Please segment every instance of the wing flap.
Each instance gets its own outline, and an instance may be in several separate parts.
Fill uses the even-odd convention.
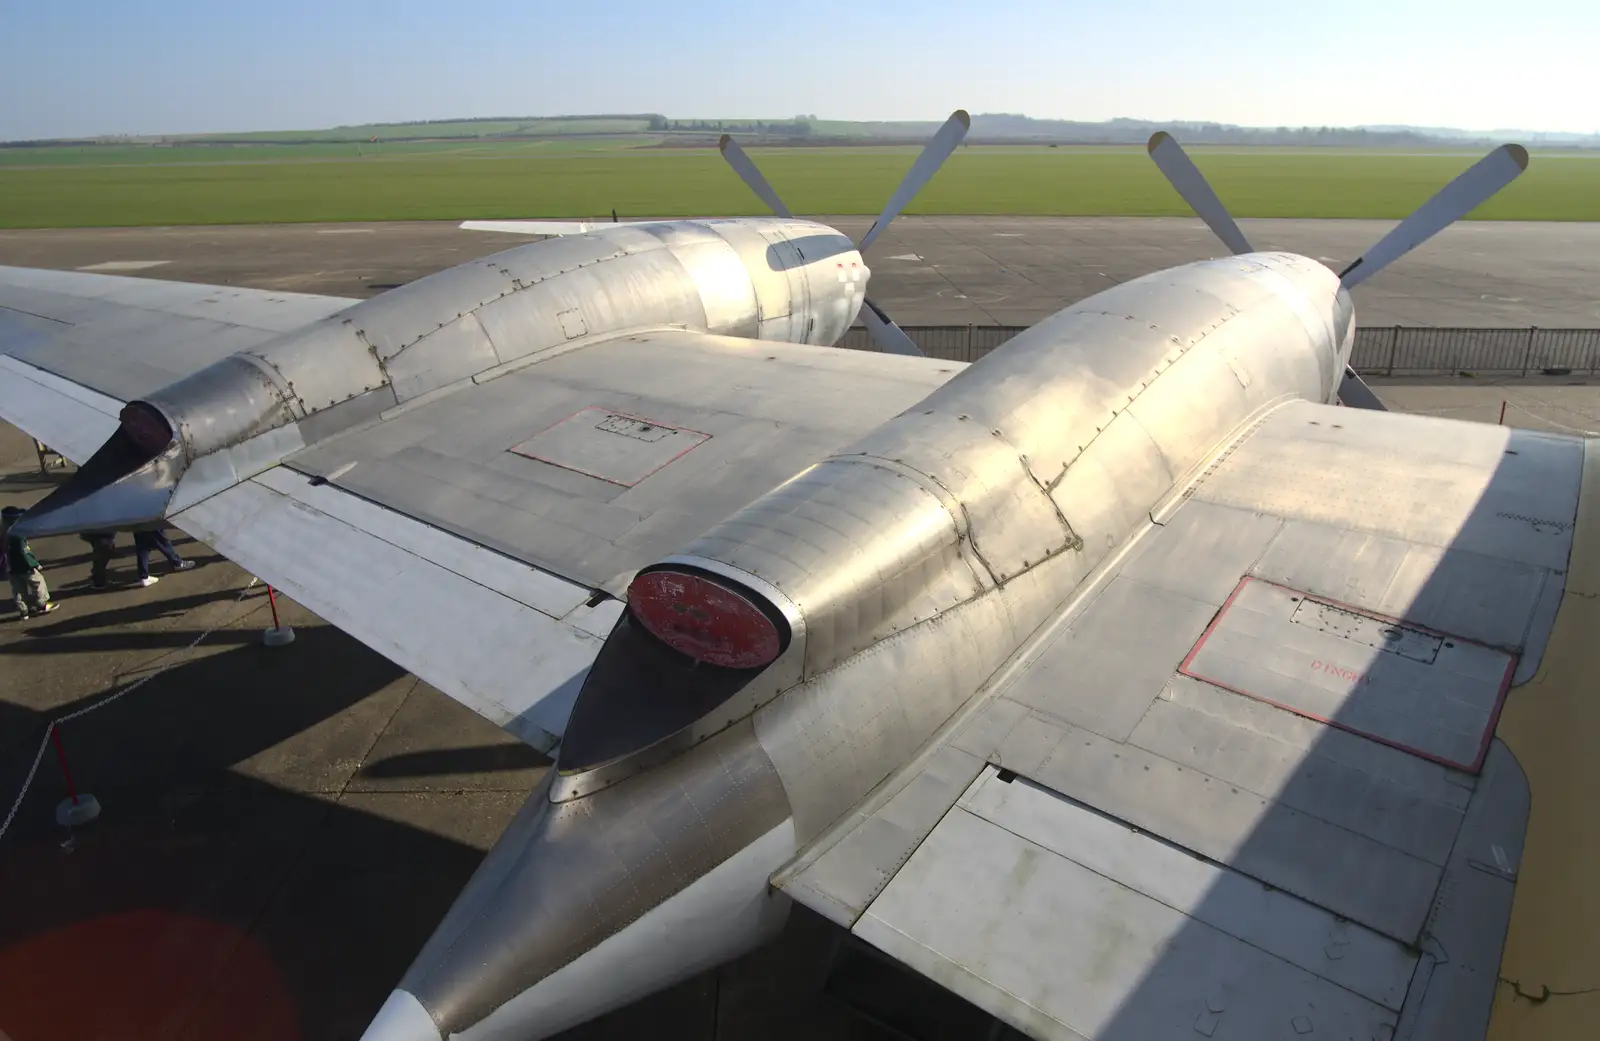
[[[942,745],[917,769],[902,771],[894,780],[811,846],[808,852],[774,876],[773,883],[828,919],[847,928],[856,922],[893,876],[880,867],[901,864],[914,852],[985,766],[983,760],[954,746]]]
[[[1403,942],[1414,942],[1424,923],[1441,875],[1441,867],[1294,804],[1280,795],[1262,768],[1285,751],[1243,726],[1234,725],[1223,744],[1206,749],[1200,770],[1130,742],[1117,742],[1035,712],[1029,719],[1030,739],[1046,749],[1043,759],[1032,764],[1002,743],[1001,760],[1022,775],[1142,829]],[[1338,787],[1350,798],[1382,782],[1331,772],[1300,782],[1307,787]],[[1242,758],[1256,790],[1229,782],[1227,758]],[[1328,793],[1316,790],[1303,800],[1320,808]]]
[[[276,468],[174,515],[173,522],[391,660],[542,751],[550,751],[559,740],[582,679],[622,606],[617,600],[589,606],[590,591],[293,472]]]
[[[1394,1028],[1417,958],[1388,939],[1221,865],[1195,856],[1034,784],[1005,781],[989,766],[856,924],[857,935],[1037,1038],[1180,1038],[1196,1035],[1245,1038],[1289,1036],[1285,1028],[1338,1037],[1377,1037]],[[1160,958],[1160,976],[1148,977],[1153,955]]]

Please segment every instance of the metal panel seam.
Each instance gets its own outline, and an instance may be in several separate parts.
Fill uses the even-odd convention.
[[[1003,584],[992,566],[984,556],[972,534],[972,521],[965,502],[953,493],[934,475],[898,461],[864,453],[847,456],[836,456],[834,460],[844,462],[861,461],[908,478],[934,497],[951,517],[956,527],[959,541],[966,546],[982,565],[989,579],[988,589],[998,588]],[[983,585],[982,576],[977,576],[979,585]]]
[[[466,539],[454,532],[409,515],[355,491],[328,482],[326,486],[361,503],[393,514],[407,521],[429,529],[443,536],[460,541],[492,553],[513,565],[522,567],[581,589],[589,589],[592,594],[600,591],[574,581],[570,578],[508,555],[492,547]],[[559,622],[570,616],[571,612],[560,616],[553,616],[532,605],[520,601],[441,564],[429,561],[459,577],[516,603],[522,604]],[[292,492],[279,492],[261,480],[273,472],[269,470],[247,479],[324,515],[332,517]],[[320,476],[302,469],[295,462],[284,462],[274,469],[285,469],[304,477],[310,482]],[[365,529],[356,528],[368,536],[415,556],[415,552],[404,546],[380,538]]]
[[[1041,1019],[1057,1022],[1083,1041],[1093,1041],[1089,1037],[1045,1010],[1027,1001],[965,965],[958,964],[947,958],[938,951],[878,916],[869,916],[883,927],[928,952],[932,957],[991,989],[1005,995],[1014,1002],[1031,1010]],[[974,1000],[966,995],[958,995],[970,1001]],[[858,935],[853,927],[851,933]],[[862,918],[870,917],[865,913]]]
[[[1299,589],[1246,574],[1239,583],[1179,665],[1178,672],[1194,679],[1360,737],[1453,769],[1475,774],[1481,769],[1511,685],[1520,654],[1504,648],[1491,648],[1508,653],[1509,659],[1475,759],[1470,763],[1457,762],[1369,731],[1363,731],[1336,719],[1320,717],[1301,708],[1281,703],[1265,696],[1238,689],[1213,678],[1191,671],[1192,663],[1240,593],[1253,581],[1297,593],[1313,601],[1327,603],[1361,615],[1425,631],[1433,635],[1483,647],[1490,645],[1399,618],[1395,618],[1327,597],[1309,594]]]
[[[943,738],[948,729],[942,726],[935,737],[908,760],[907,766],[887,777],[866,794],[855,807],[830,825],[790,860],[771,875],[771,885],[781,889],[791,885],[807,870],[856,830],[917,778],[926,768],[934,756],[948,744]],[[957,808],[983,779],[984,767],[993,765],[986,762],[978,771],[978,775],[964,787],[962,791],[902,859],[902,864],[916,851],[951,810]],[[893,876],[892,872],[878,888],[878,896]],[[852,922],[870,909],[870,901],[855,917]],[[953,718],[965,718],[966,713],[959,711]]]

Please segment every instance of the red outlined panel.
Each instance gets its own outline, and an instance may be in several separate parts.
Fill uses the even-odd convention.
[[[634,486],[711,438],[711,434],[665,423],[602,406],[589,406],[571,415],[508,450],[515,454],[625,487]]]
[[[1481,769],[1518,662],[1516,654],[1451,634],[1246,575],[1179,666],[1181,674],[1455,769],[1476,773]]]

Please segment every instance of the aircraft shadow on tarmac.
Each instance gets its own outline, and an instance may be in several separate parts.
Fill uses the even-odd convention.
[[[66,785],[49,752],[10,831],[0,842],[0,1029],[14,1041],[54,1041],[100,1035],[114,1023],[122,1037],[354,1041],[531,787],[526,775],[549,762],[520,743],[376,753],[406,713],[418,684],[385,659],[328,625],[304,625],[288,654],[260,647],[257,613],[244,625],[218,628],[205,641],[212,653],[173,666],[149,687],[61,728],[77,783],[105,806],[101,820],[75,833],[69,846],[52,818]],[[989,1036],[989,1019],[970,1006],[858,949],[838,928],[797,906],[783,937],[772,946],[569,1032],[566,1038],[859,1038],[914,1037],[952,1041]],[[237,597],[237,586],[37,621],[0,646],[0,655],[68,655],[187,646],[200,631],[193,624],[161,630],[159,619]],[[46,714],[0,699],[0,797],[14,798],[43,737]],[[510,788],[461,791],[460,775],[524,773]],[[125,677],[48,713],[54,719],[118,689]],[[428,719],[413,712],[416,740],[428,741]],[[470,844],[441,833],[471,831]]]
[[[52,470],[47,473],[42,473],[37,470],[0,474],[0,487],[8,493],[15,493],[51,489],[63,483],[72,471]]]
[[[398,778],[520,770],[548,764],[548,759],[526,744],[510,745],[482,745],[464,748],[431,750],[397,754],[364,764],[359,771],[360,776],[372,778]]]

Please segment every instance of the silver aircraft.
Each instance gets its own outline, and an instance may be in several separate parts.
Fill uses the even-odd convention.
[[[778,217],[604,225],[514,248],[362,301],[0,268],[0,414],[82,465],[20,523],[32,535],[169,520],[556,760],[365,1032],[366,1041],[543,1038],[739,955],[775,935],[796,900],[1030,1036],[1041,1038],[1483,1038],[1497,1006],[1497,968],[1510,935],[1594,935],[1513,907],[1531,805],[1522,763],[1543,752],[1505,731],[1536,668],[1557,690],[1590,649],[1577,623],[1600,584],[1583,557],[1592,452],[1584,440],[1387,412],[1347,365],[1356,321],[1350,289],[1488,198],[1527,166],[1526,151],[1506,145],[1473,166],[1339,275],[1306,256],[1254,251],[1173,139],[1153,137],[1150,155],[1233,255],[1152,273],[1065,308],[971,366],[925,358],[866,296],[864,251],[955,147],[967,121],[955,114],[860,243],[790,213],[736,144],[723,153]],[[884,350],[829,350],[860,313]]]

